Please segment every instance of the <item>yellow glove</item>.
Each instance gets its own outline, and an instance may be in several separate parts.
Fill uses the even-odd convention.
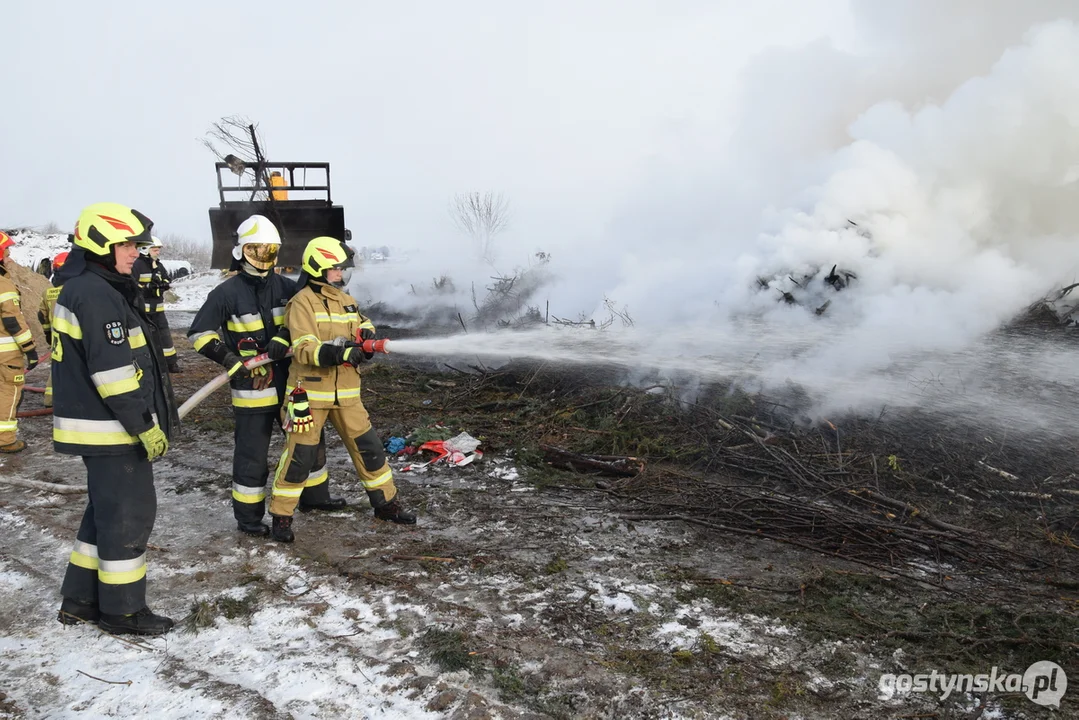
[[[146,451],[148,460],[152,462],[165,455],[168,449],[168,440],[165,434],[156,423],[152,428],[139,434],[138,437]]]
[[[289,394],[286,404],[286,416],[283,426],[284,432],[300,433],[309,431],[315,422],[310,410],[306,391],[302,387],[298,387]]]

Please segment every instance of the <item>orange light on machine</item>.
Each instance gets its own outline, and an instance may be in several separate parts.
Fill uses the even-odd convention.
[[[282,187],[288,185],[279,171],[272,171],[270,178],[270,184],[274,187]],[[288,201],[288,190],[273,190],[272,193],[273,200],[280,201]]]

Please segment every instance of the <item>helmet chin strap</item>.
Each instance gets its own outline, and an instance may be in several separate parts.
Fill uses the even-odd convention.
[[[241,263],[241,269],[248,274],[257,277],[266,277],[269,273],[273,271],[272,267],[264,271],[256,268],[245,259]]]

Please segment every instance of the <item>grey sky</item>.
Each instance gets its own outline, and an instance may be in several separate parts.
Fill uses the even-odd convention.
[[[214,119],[238,112],[258,121],[272,159],[330,161],[336,195],[360,244],[399,244],[418,247],[453,232],[445,211],[452,193],[474,189],[504,191],[515,206],[514,233],[531,245],[550,235],[585,237],[604,225],[641,175],[658,161],[678,163],[685,135],[722,146],[731,128],[737,74],[752,54],[772,45],[797,46],[830,33],[837,40],[850,35],[851,17],[844,0],[689,1],[495,2],[276,2],[240,3],[4,2],[0,14],[5,40],[0,76],[5,112],[0,115],[0,150],[5,178],[0,196],[0,225],[71,224],[83,205],[104,200],[128,203],[152,216],[160,232],[207,237],[206,209],[217,200],[210,154],[196,142]]]

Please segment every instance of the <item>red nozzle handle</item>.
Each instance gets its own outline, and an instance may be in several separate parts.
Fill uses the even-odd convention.
[[[388,339],[378,339],[376,340],[370,339],[362,341],[361,345],[364,352],[367,353],[388,353],[387,345]]]

